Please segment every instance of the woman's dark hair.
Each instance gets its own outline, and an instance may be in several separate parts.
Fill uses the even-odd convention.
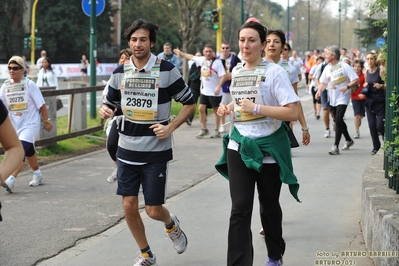
[[[267,32],[267,36],[268,36],[272,34],[278,35],[277,36],[280,38],[282,49],[286,43],[286,40],[284,32],[280,30],[276,30],[272,29],[273,30],[268,30]]]
[[[157,25],[151,22],[140,18],[132,23],[130,27],[126,29],[123,35],[129,43],[132,34],[139,29],[144,28],[142,29],[146,29],[150,32],[149,33],[150,42],[156,43],[156,32],[159,28]]]
[[[46,57],[42,60],[44,61],[45,59],[48,63],[49,64],[48,67],[49,70],[53,71],[51,64],[51,61],[49,57]]]
[[[132,52],[130,48],[125,48],[127,49],[122,49],[119,54],[120,54],[119,58],[120,57],[124,54],[129,56],[129,58],[132,54]]]
[[[258,32],[261,42],[262,43],[266,41],[266,36],[267,28],[263,26],[263,25],[257,22],[249,21],[251,22],[246,23],[242,26],[241,27],[238,31],[238,38],[239,40],[239,35],[241,30],[244,29],[249,28],[253,29]]]
[[[240,35],[239,35],[241,30],[243,29],[247,29],[248,28],[253,29],[258,32],[260,39],[261,43],[263,43],[267,40],[266,39],[267,28],[265,27],[261,24],[257,22],[251,21],[250,21],[241,26],[241,27],[238,31],[238,40]],[[261,56],[264,57],[264,53],[266,53],[262,50]]]
[[[289,43],[287,41],[283,46],[284,47],[285,45],[290,52],[292,49]]]
[[[364,61],[360,59],[357,59],[353,61],[353,66],[356,64],[360,64],[362,70],[364,67]]]

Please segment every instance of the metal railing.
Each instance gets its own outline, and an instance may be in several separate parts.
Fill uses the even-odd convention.
[[[69,113],[68,133],[46,138],[42,138],[36,141],[35,145],[39,147],[60,141],[84,135],[93,133],[99,131],[103,129],[103,121],[101,121],[101,125],[96,127],[88,128],[71,132],[71,117],[73,116],[74,106],[73,108],[74,101],[73,101],[75,94],[79,94],[84,93],[101,91],[104,89],[104,85],[102,86],[97,86],[77,88],[65,89],[55,90],[54,87],[45,87],[41,88],[43,97],[46,99],[47,97],[54,98],[55,103],[56,96],[65,95],[71,95]],[[51,119],[56,121],[56,111],[52,110],[54,111],[50,113],[50,117],[55,115],[55,119]],[[4,154],[3,147],[0,147],[0,154]]]
[[[399,105],[397,100],[399,84],[399,62],[398,58],[399,54],[399,40],[396,34],[399,30],[399,1],[395,0],[388,0],[388,36],[387,41],[388,45],[387,72],[387,87],[386,92],[387,98],[386,102],[385,123],[385,141],[390,144],[385,144],[384,163],[385,176],[388,180],[388,187],[394,189],[398,195],[399,193],[399,144],[396,144],[395,138],[399,138],[399,122],[393,122],[395,121],[399,121]],[[391,105],[390,98],[394,95],[394,100]]]

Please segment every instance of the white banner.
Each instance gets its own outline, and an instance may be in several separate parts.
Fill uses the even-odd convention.
[[[77,63],[75,64],[52,64],[52,67],[54,71],[58,78],[63,77],[67,78],[74,77],[80,77],[81,75],[81,64]],[[117,66],[117,64],[115,63],[101,63],[96,66],[96,75],[99,76],[110,76],[114,70]],[[0,79],[8,79],[9,77],[8,69],[8,65],[6,64],[0,64]],[[90,67],[88,67],[88,75],[90,75]]]

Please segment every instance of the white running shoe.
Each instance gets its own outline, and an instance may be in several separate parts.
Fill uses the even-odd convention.
[[[156,266],[158,265],[156,261],[156,257],[154,253],[153,254],[153,258],[149,257],[147,253],[143,254],[141,254],[136,258],[134,263],[133,266]]]
[[[41,185],[44,180],[43,175],[42,177],[42,173],[36,174],[38,173],[33,173],[33,177],[31,182],[30,180],[29,186],[31,186],[35,187]]]
[[[360,132],[356,132],[355,136],[354,134],[354,139],[360,139]]]
[[[343,148],[342,146],[342,150],[349,150],[350,147],[354,145],[354,141],[352,140],[348,141],[345,142]]]
[[[330,155],[338,155],[340,153],[338,148],[337,145],[333,145],[330,151],[329,152]]]
[[[7,192],[12,193],[13,187],[14,189],[15,177],[11,176],[9,176],[2,184],[3,187],[6,188]]]
[[[187,238],[183,231],[182,231],[180,227],[180,223],[176,216],[175,216],[171,214],[171,218],[174,222],[172,229],[165,229],[169,239],[171,239],[173,243],[173,246],[177,252],[179,254],[183,253],[186,250],[188,242]]]
[[[116,181],[117,179],[117,168],[115,168],[111,175],[107,178],[107,182],[110,183],[112,183]]]
[[[329,128],[328,130],[325,131],[324,137],[326,138],[330,138],[331,137],[331,133]]]

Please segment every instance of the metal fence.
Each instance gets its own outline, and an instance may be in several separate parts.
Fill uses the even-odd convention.
[[[387,42],[388,46],[387,71],[387,85],[386,94],[387,96],[385,118],[385,149],[384,164],[385,176],[388,180],[388,187],[394,189],[398,195],[399,193],[399,101],[398,103],[399,87],[399,62],[398,58],[399,52],[399,40],[398,36],[399,28],[399,1],[395,0],[388,0],[388,35]]]
[[[54,87],[47,87],[41,88],[43,97],[44,97],[48,106],[50,105],[49,109],[49,113],[52,121],[56,121],[56,96],[65,95],[71,95],[70,107],[69,120],[69,126],[68,133],[60,135],[49,137],[42,137],[34,143],[38,147],[54,143],[58,141],[64,140],[84,135],[93,133],[99,131],[103,129],[103,125],[98,126],[90,128],[86,128],[72,132],[71,129],[71,118],[75,109],[73,106],[73,99],[76,94],[80,94],[84,93],[102,91],[104,88],[104,86],[94,86],[92,87],[86,87],[66,89],[55,90]],[[0,147],[0,154],[4,153],[3,147]]]

